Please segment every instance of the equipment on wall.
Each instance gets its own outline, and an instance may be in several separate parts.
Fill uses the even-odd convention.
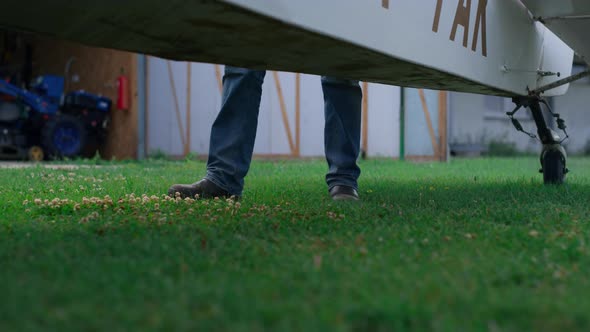
[[[129,110],[129,82],[128,78],[124,75],[124,71],[122,68],[121,75],[116,79],[117,85],[117,101],[116,105],[117,109],[122,110]]]

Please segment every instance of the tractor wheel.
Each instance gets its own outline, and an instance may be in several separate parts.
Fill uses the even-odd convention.
[[[43,161],[45,156],[42,148],[38,146],[33,146],[29,148],[28,153],[28,157],[30,161],[38,162]]]
[[[544,152],[542,156],[542,168],[544,183],[548,185],[559,185],[564,183],[567,172],[565,161],[565,157],[560,151],[556,150],[549,150]]]
[[[42,140],[48,154],[51,158],[69,158],[76,157],[80,155],[86,143],[87,133],[85,126],[78,118],[68,115],[61,114],[50,120],[42,129]]]

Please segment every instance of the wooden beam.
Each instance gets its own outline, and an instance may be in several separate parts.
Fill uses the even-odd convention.
[[[145,118],[144,126],[145,124],[144,131],[144,154],[145,158],[149,157],[149,117],[149,100],[150,80],[149,61],[151,57],[146,54],[145,69],[145,109],[144,120]]]
[[[300,73],[296,73],[295,80],[296,80],[295,95],[296,93],[295,100],[295,134],[296,156],[301,156],[301,151],[300,128],[300,122],[301,100],[301,91]]]
[[[216,78],[218,84],[218,88],[221,94],[223,90],[223,81],[220,66],[216,64],[214,66]]]
[[[296,148],[295,150],[295,145],[293,141],[293,136],[291,132],[286,106],[278,74],[276,71],[273,71],[273,75],[275,82],[276,87],[279,100],[283,123],[285,128],[290,148],[291,154],[295,154]]]
[[[419,89],[418,91],[422,105],[422,107],[428,127],[430,139],[431,139],[431,143],[433,148],[435,158],[439,157],[440,156],[437,141],[432,122],[428,107],[426,100],[425,94],[423,89]]]
[[[405,157],[407,161],[418,163],[427,162],[438,162],[438,159],[434,156],[427,156],[413,155],[409,155]]]
[[[171,89],[172,91],[175,110],[180,138],[181,138],[181,142],[184,150],[186,145],[185,140],[184,130],[182,124],[182,119],[181,117],[179,103],[176,90],[173,74],[171,65],[171,61],[167,60],[167,66]]]
[[[186,101],[186,143],[184,149],[184,153],[186,157],[189,154],[191,149],[191,91],[191,82],[192,80],[191,75],[192,67],[190,62],[187,62],[187,89],[186,94],[187,92]]]
[[[439,129],[439,145],[440,161],[442,162],[447,161],[447,124],[447,91],[440,91],[438,95],[439,95],[439,125],[438,123]]]
[[[361,148],[363,157],[366,157],[368,150],[368,122],[369,100],[369,87],[368,82],[363,82],[362,87],[362,93],[363,97],[362,102],[362,134],[361,132],[362,140],[362,146]]]
[[[132,121],[127,128],[129,135],[128,143],[129,147],[128,154],[135,159],[138,157],[138,152],[137,147],[139,142],[138,131],[138,123],[139,104],[138,100],[139,96],[138,76],[139,71],[137,57],[135,54],[127,54],[130,58],[128,77],[134,78],[129,81],[129,88],[127,91],[127,97],[130,101],[129,110],[130,115],[128,119]]]

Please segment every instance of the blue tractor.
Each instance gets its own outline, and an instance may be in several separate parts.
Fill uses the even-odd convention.
[[[30,90],[22,89],[5,81],[0,80],[0,159],[24,159],[37,160],[60,158],[72,158],[82,155],[89,144],[95,146],[101,144],[105,139],[108,127],[112,103],[111,99],[81,91],[70,92],[64,95],[64,77],[47,75],[38,78],[31,86]]]

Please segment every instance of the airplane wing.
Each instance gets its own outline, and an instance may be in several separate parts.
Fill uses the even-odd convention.
[[[0,13],[0,27],[37,33],[90,45],[154,55],[168,59],[226,64],[245,67],[327,75],[395,85],[507,96],[526,95],[528,91],[553,82],[571,73],[574,52],[542,24],[531,20],[529,10],[518,0],[201,0],[143,0],[139,1],[103,0],[20,0],[5,2]],[[546,95],[565,94],[567,85],[548,91]]]
[[[587,63],[590,59],[590,2],[586,0],[561,0],[557,1],[537,0],[521,0],[538,20],[544,24],[571,47],[575,50],[578,55]]]

